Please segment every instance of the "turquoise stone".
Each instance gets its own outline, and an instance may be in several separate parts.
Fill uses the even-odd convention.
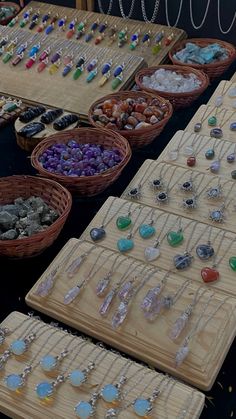
[[[215,153],[214,149],[210,149],[206,151],[205,154],[206,159],[210,160],[214,158],[215,154]]]
[[[104,386],[101,392],[101,396],[104,400],[105,401],[109,403],[113,403],[119,399],[119,392],[118,388],[114,385],[110,384],[106,384],[108,385]]]
[[[86,378],[84,373],[80,370],[74,370],[70,373],[69,377],[69,381],[72,386],[78,387],[82,385],[85,382]]]
[[[24,340],[15,340],[10,346],[10,351],[15,355],[22,355],[26,350],[26,344]]]
[[[57,365],[57,361],[56,357],[49,354],[49,355],[44,356],[40,361],[40,364],[43,370],[46,371],[52,371]]]
[[[38,384],[35,389],[37,395],[41,400],[46,399],[46,398],[51,396],[53,392],[53,387],[51,383],[46,381]]]
[[[156,231],[154,227],[150,225],[146,224],[144,224],[139,227],[139,232],[140,236],[144,239],[147,239],[151,237],[155,234]]]
[[[148,415],[152,408],[152,405],[150,401],[146,399],[136,399],[133,405],[133,408],[136,415],[141,417],[145,417]]]
[[[77,417],[81,419],[87,419],[91,417],[92,417],[93,413],[93,409],[94,410],[92,406],[89,402],[83,401],[81,401],[76,405],[74,410]]]
[[[12,374],[8,376],[4,379],[6,385],[9,390],[13,391],[17,391],[23,384],[23,380],[21,376],[17,374]]]
[[[117,247],[120,252],[124,253],[133,249],[134,245],[134,244],[133,240],[129,239],[122,238],[117,241]]]

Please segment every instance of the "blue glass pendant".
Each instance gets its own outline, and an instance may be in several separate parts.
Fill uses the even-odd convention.
[[[40,43],[38,44],[33,46],[30,50],[28,54],[29,57],[31,57],[38,53],[38,52],[40,49]]]
[[[140,417],[146,417],[151,414],[152,408],[152,404],[149,399],[136,399],[134,403],[133,404],[133,409],[136,415]]]
[[[103,33],[106,29],[107,27],[107,23],[102,24],[104,23],[102,23],[100,24],[98,29],[99,33]]]
[[[111,68],[112,63],[111,61],[106,63],[105,63],[102,68],[102,73],[103,75],[109,72]]]
[[[94,37],[93,32],[89,32],[85,37],[85,42],[89,42],[93,37],[93,35]]]
[[[69,377],[69,381],[72,386],[76,387],[80,387],[86,380],[86,375],[83,371],[79,370],[74,370],[70,373]]]
[[[155,38],[155,43],[159,43],[163,38],[164,36],[164,32],[162,31],[158,33]]]
[[[132,35],[131,38],[131,42],[137,41],[139,36],[139,35],[140,34],[136,33]]]
[[[147,224],[144,224],[139,227],[139,232],[140,236],[144,239],[147,239],[153,236],[156,232],[155,228],[151,225]]]
[[[26,340],[20,339],[12,342],[10,346],[10,350],[14,355],[18,355],[19,356],[23,354],[25,352],[27,348],[27,345],[25,341]]]
[[[22,54],[26,49],[27,47],[27,43],[23,44],[22,44],[17,48],[16,53],[18,55]]]
[[[52,396],[54,389],[53,384],[49,382],[45,381],[38,384],[37,385],[35,389],[37,395],[39,399],[44,400]]]
[[[86,79],[86,82],[89,83],[96,77],[97,73],[97,69],[95,69],[91,71],[88,75]]]
[[[104,386],[101,391],[101,396],[105,402],[110,403],[116,403],[120,398],[120,392],[117,386],[112,384],[108,384]]]
[[[65,24],[67,19],[66,15],[65,17],[59,20],[58,22],[58,26],[60,29],[64,29],[65,28]]]
[[[70,63],[66,65],[63,70],[62,75],[64,77],[68,75],[71,71],[73,66],[73,63]]]
[[[91,25],[91,31],[96,31],[96,30],[98,27],[98,22],[97,21],[95,22]]]
[[[124,63],[116,67],[113,73],[114,78],[115,77],[119,76],[122,72],[125,66]]]
[[[8,389],[12,391],[17,391],[21,388],[22,388],[24,384],[24,380],[21,374],[11,374],[4,378],[4,381]]]
[[[44,15],[42,18],[42,23],[44,24],[49,20],[50,16],[49,12],[48,14]]]
[[[45,371],[47,372],[52,371],[57,367],[58,361],[57,357],[54,356],[49,354],[41,358],[40,363],[41,368]]]
[[[145,43],[150,41],[150,35],[151,34],[148,33],[144,34],[144,35],[142,39],[142,43]]]
[[[92,406],[91,402],[84,401],[80,401],[75,407],[74,409],[76,416],[80,419],[88,419],[92,417],[94,415],[95,411],[94,407]]]
[[[45,30],[45,34],[48,35],[54,30],[54,25],[55,27],[54,23],[50,24]]]

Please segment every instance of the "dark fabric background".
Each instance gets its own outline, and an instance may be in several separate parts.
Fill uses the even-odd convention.
[[[26,313],[30,311],[24,301],[24,297],[64,244],[72,237],[79,237],[109,195],[119,196],[125,188],[144,161],[148,158],[156,159],[178,129],[184,129],[200,105],[207,102],[220,81],[218,80],[212,84],[201,98],[190,108],[176,112],[162,134],[150,146],[134,153],[128,166],[115,184],[102,194],[97,197],[89,199],[74,199],[72,210],[64,229],[56,242],[46,251],[41,255],[35,258],[27,260],[8,260],[4,258],[0,259],[1,277],[0,304],[0,322],[12,311],[16,310]],[[223,366],[211,391],[206,394],[206,405],[201,419],[224,419],[236,417],[236,364],[235,360],[236,342],[234,342],[227,356]],[[30,160],[25,152],[18,148],[15,138],[13,126],[8,126],[0,131],[0,176],[6,176],[16,174],[35,174],[30,164]],[[236,62],[223,77],[228,80],[236,70]],[[65,4],[73,7],[73,1],[60,0],[56,4]],[[177,0],[169,3],[174,7],[169,15],[175,17],[174,11]],[[212,24],[205,35],[212,36]],[[229,0],[225,1],[225,6],[235,2]],[[203,2],[199,0],[198,12],[201,16],[200,4]],[[188,23],[186,19],[185,31],[187,29]],[[228,12],[224,18],[229,18]],[[6,417],[0,414],[1,419]],[[40,316],[46,320],[45,316]]]

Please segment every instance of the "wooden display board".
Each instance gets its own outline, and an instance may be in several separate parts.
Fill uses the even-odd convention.
[[[63,41],[63,51],[62,62],[56,74],[50,75],[47,67],[41,74],[37,72],[38,60],[29,71],[24,67],[28,56],[20,63],[16,66],[12,66],[11,61],[5,64],[0,59],[0,71],[1,75],[0,86],[0,91],[4,94],[17,96],[23,100],[42,104],[51,107],[63,108],[66,111],[79,114],[82,119],[87,120],[88,111],[92,103],[103,96],[113,92],[111,87],[112,77],[103,87],[99,87],[98,83],[102,76],[101,69],[104,63],[112,59],[115,66],[124,61],[127,65],[124,71],[124,79],[118,90],[128,88],[132,82],[135,74],[144,64],[144,60],[141,57],[131,56],[121,51],[118,58],[116,51],[105,48],[99,48],[99,53],[98,74],[92,82],[88,83],[85,81],[88,74],[86,68],[78,80],[74,80],[72,75],[75,70],[75,66],[72,70],[66,77],[61,76],[64,66],[63,61],[63,57],[73,51],[76,62],[81,56],[86,55],[86,67],[98,54],[98,50],[94,45],[89,46],[81,43],[79,44],[73,41]],[[62,42],[60,38],[56,39],[52,37],[44,42],[45,35],[40,33],[36,40],[43,42],[42,51],[48,46],[53,44],[53,51],[51,56],[62,47]],[[13,34],[13,29],[8,28],[6,29],[0,28],[0,34]],[[26,39],[30,39],[33,34],[25,32],[27,35]]]
[[[194,281],[190,282],[172,308],[163,312],[154,322],[146,320],[140,307],[142,301],[148,290],[159,284],[167,272],[160,270],[154,270],[149,280],[132,301],[128,315],[124,323],[116,330],[112,329],[111,322],[112,316],[118,305],[118,297],[115,301],[106,317],[101,317],[98,311],[103,299],[96,296],[95,290],[97,282],[108,273],[117,254],[110,249],[97,245],[84,261],[76,275],[69,280],[64,269],[59,270],[54,287],[50,295],[44,298],[34,295],[41,280],[45,279],[64,258],[66,254],[70,254],[66,267],[78,256],[92,248],[92,244],[84,241],[76,253],[70,252],[77,239],[71,239],[65,246],[26,297],[26,302],[32,307],[68,324],[150,364],[204,390],[209,390],[213,384],[219,370],[235,335],[236,326],[235,321],[235,299],[216,292],[209,301],[209,297],[212,291],[203,287],[199,288],[199,284]],[[190,353],[180,367],[175,367],[175,354],[194,325],[207,301],[208,306],[204,320],[223,300],[224,303],[213,318],[190,343]],[[122,256],[112,278],[111,287],[117,283],[123,274],[131,268],[133,273],[126,276],[128,281],[136,277],[140,282],[151,267],[141,264],[133,259]],[[190,321],[177,343],[173,343],[168,336],[174,322],[193,299],[197,292],[201,294]],[[63,303],[63,299],[69,288],[73,287],[87,275],[93,264],[100,256],[95,266],[99,268],[98,272],[92,276],[80,296],[67,306]],[[162,295],[174,295],[187,280],[180,274],[171,273]],[[191,274],[187,277],[192,278]]]
[[[136,213],[130,218],[134,218],[134,248],[126,254],[145,263],[144,251],[146,247],[153,246],[156,239],[161,240],[160,248],[161,252],[160,257],[149,263],[156,267],[167,270],[174,269],[173,259],[175,255],[184,253],[187,249],[193,247],[191,254],[194,256],[194,260],[188,269],[180,271],[182,277],[189,279],[192,278],[196,283],[205,285],[201,277],[201,269],[207,266],[212,267],[213,260],[205,261],[201,261],[196,255],[195,249],[198,244],[207,244],[211,231],[211,240],[216,253],[216,261],[222,257],[223,259],[217,268],[220,273],[220,279],[209,285],[213,289],[227,293],[236,297],[236,291],[235,274],[230,267],[228,261],[231,256],[236,256],[236,249],[235,234],[227,231],[195,221],[188,218],[169,213],[162,209],[153,209],[134,202],[131,208]],[[101,226],[103,221],[104,215],[109,207],[109,222],[106,228],[106,237],[98,244],[112,250],[117,251],[117,241],[121,238],[126,238],[130,230],[122,232],[116,226],[116,218],[121,215],[126,215],[130,206],[130,202],[117,198],[109,197],[84,232],[81,237],[87,240],[92,241],[89,233],[92,228]],[[184,236],[184,240],[181,245],[176,248],[169,245],[166,238],[168,231],[178,231],[180,220]],[[152,215],[157,233],[150,239],[145,239],[141,238],[137,230],[140,225],[149,222]],[[138,209],[141,205],[141,210]],[[139,216],[136,222],[137,215]]]
[[[143,57],[149,66],[154,65],[158,65],[167,60],[169,51],[172,49],[174,44],[180,40],[186,38],[186,33],[181,29],[169,27],[157,24],[151,24],[130,19],[126,20],[120,17],[104,15],[88,11],[78,10],[71,8],[45,4],[35,1],[31,1],[21,13],[20,17],[23,15],[24,11],[31,7],[35,10],[40,10],[41,16],[40,14],[39,22],[40,24],[40,18],[49,11],[52,15],[59,14],[59,19],[67,17],[65,28],[65,31],[61,31],[56,22],[54,31],[58,37],[65,38],[65,35],[68,30],[69,23],[76,18],[78,23],[82,22],[86,22],[85,33],[88,33],[92,24],[98,20],[101,23],[107,23],[108,27],[104,34],[105,34],[104,40],[95,48],[106,47],[114,51],[114,49],[119,56],[121,52],[128,54],[130,53],[135,56]],[[173,41],[167,46],[165,46],[162,40],[162,49],[157,55],[153,55],[151,49],[154,44],[155,36],[162,31],[164,31],[164,39],[173,33],[174,37]],[[119,48],[117,39],[110,45],[109,35],[107,34],[112,27],[116,27],[117,33],[126,28],[127,28],[127,43],[121,48]],[[140,44],[132,52],[129,47],[130,43],[130,37],[136,33],[140,33]],[[151,38],[150,46],[141,46],[141,40],[144,34],[150,32]],[[95,38],[99,35],[99,31],[95,31],[94,38],[90,42],[93,46]],[[82,37],[78,42],[85,43],[85,37]],[[24,29],[28,29],[28,24]],[[34,33],[37,29],[37,26],[34,30]]]
[[[211,105],[202,105],[198,110],[189,123],[185,129],[190,132],[194,132],[194,128],[195,124],[201,122],[201,118],[206,119],[202,124],[202,128],[199,134],[209,136],[212,128],[208,124],[207,117],[209,114],[209,117],[214,116],[216,112],[215,106]],[[230,124],[236,121],[236,109],[232,110],[222,107],[217,113],[219,122],[217,126],[222,127],[223,123],[224,125],[222,129],[223,131],[223,136],[222,140],[225,139],[235,143],[236,141],[236,131],[230,130]]]
[[[221,228],[236,233],[236,214],[234,198],[236,195],[236,186],[235,181],[223,179],[219,176],[210,176],[206,173],[199,172],[195,170],[194,172],[188,167],[184,168],[173,164],[151,160],[146,160],[141,167],[125,190],[121,196],[125,199],[129,199],[128,194],[129,190],[142,184],[140,203],[172,213],[183,216]],[[214,223],[209,217],[209,213],[216,208],[220,207],[224,202],[226,206],[225,217],[223,223]],[[158,193],[165,189],[165,185],[168,185],[168,191],[169,199],[166,204],[159,205],[155,197]],[[218,199],[209,199],[207,194],[210,189],[219,187],[220,184],[223,193]],[[183,205],[183,200],[189,198],[194,197],[196,194],[196,208],[192,209],[186,209]],[[164,184],[163,188],[159,190],[155,190],[151,187],[150,182],[156,179],[160,178],[162,175]],[[181,190],[182,183],[192,181],[193,189],[188,192]]]
[[[231,79],[231,82],[235,83],[236,81],[236,74],[235,72]]]
[[[0,385],[0,411],[14,419],[30,419],[35,418],[39,419],[50,418],[70,419],[75,417],[74,406],[81,400],[87,400],[101,382],[107,373],[106,383],[110,383],[120,375],[120,371],[127,365],[127,359],[107,350],[107,355],[101,353],[101,362],[97,363],[96,367],[89,377],[88,381],[80,388],[73,387],[67,382],[59,385],[51,401],[40,401],[35,394],[34,388],[41,381],[52,381],[60,371],[67,367],[73,356],[69,354],[56,373],[45,374],[38,366],[28,377],[26,385],[19,393],[9,392],[2,379]],[[163,390],[155,404],[154,411],[158,411],[158,417],[165,419],[168,411],[169,417],[178,419],[186,408],[186,415],[180,417],[188,419],[198,419],[204,404],[204,394],[175,381],[171,380],[168,387],[166,385],[167,393]],[[134,398],[138,396],[147,383],[153,378],[153,382],[144,393],[147,398],[155,387],[164,376],[134,362],[133,361],[127,375],[130,378],[124,388],[132,390],[128,397]],[[37,351],[43,343],[52,333],[52,328],[47,326],[42,336],[38,333],[39,337],[30,347],[26,354],[19,358],[10,358],[6,364],[4,371],[4,376],[13,373],[22,373],[26,363],[36,355]],[[75,347],[75,339],[81,344],[81,338],[72,336],[62,331],[58,331],[45,345],[37,360],[48,353],[58,355],[74,338],[71,348]],[[71,367],[70,371],[80,366],[87,367],[89,361],[93,360],[104,349],[89,342],[82,347],[81,351]],[[4,321],[4,325],[13,329],[19,324],[19,331],[15,332],[6,339],[5,350],[10,342],[18,337],[20,332],[20,326],[27,317],[19,312],[12,312]],[[103,417],[109,406],[100,399],[97,405],[97,417]],[[130,408],[118,415],[124,419],[132,419],[136,417]],[[142,382],[132,389],[136,381],[136,373],[143,375]],[[35,329],[39,328],[42,322],[35,320]]]
[[[200,171],[206,174],[210,177],[215,177],[216,175],[209,170],[209,167],[212,162],[220,157],[220,169],[218,173],[220,177],[232,180],[231,172],[236,169],[236,163],[227,163],[227,155],[235,152],[235,144],[225,139],[216,139],[211,137],[200,135],[186,131],[177,131],[156,161],[160,162],[164,161],[170,164],[173,163],[187,169],[187,156],[184,155],[184,151],[185,147],[190,146],[194,143],[194,150],[196,158],[196,165],[190,168],[192,171],[196,172]],[[211,160],[206,159],[205,155],[206,151],[214,148],[215,152],[215,158]],[[176,161],[170,161],[170,153],[175,150],[178,150]]]
[[[232,111],[236,109],[236,94],[235,97],[230,97],[228,93],[230,89],[235,89],[236,91],[236,83],[231,81],[226,81],[224,80],[220,82],[218,86],[209,100],[208,104],[214,106],[216,98],[220,96],[223,96],[223,100],[222,107],[227,108],[228,108]]]

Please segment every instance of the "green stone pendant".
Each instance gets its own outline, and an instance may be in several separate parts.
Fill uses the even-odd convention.
[[[156,230],[155,229],[152,225],[146,224],[144,224],[139,227],[139,232],[140,236],[144,239],[147,239],[151,237],[155,234]]]
[[[118,250],[122,253],[125,253],[133,249],[134,245],[134,243],[132,239],[122,238],[117,241],[117,246]]]
[[[122,216],[118,217],[116,221],[116,225],[119,230],[125,230],[129,228],[132,222],[131,218],[128,216]]]
[[[236,257],[234,256],[232,257],[230,257],[229,262],[229,264],[232,270],[235,271],[236,271]]]
[[[216,126],[217,122],[217,118],[215,116],[211,116],[208,120],[208,125],[210,126],[214,126],[212,127]]]
[[[6,112],[10,112],[14,111],[17,107],[16,103],[12,102],[10,102],[4,105],[4,111]]]
[[[170,246],[175,247],[179,246],[179,245],[183,242],[184,238],[182,231],[181,230],[176,232],[174,231],[170,231],[167,236],[167,240]]]

